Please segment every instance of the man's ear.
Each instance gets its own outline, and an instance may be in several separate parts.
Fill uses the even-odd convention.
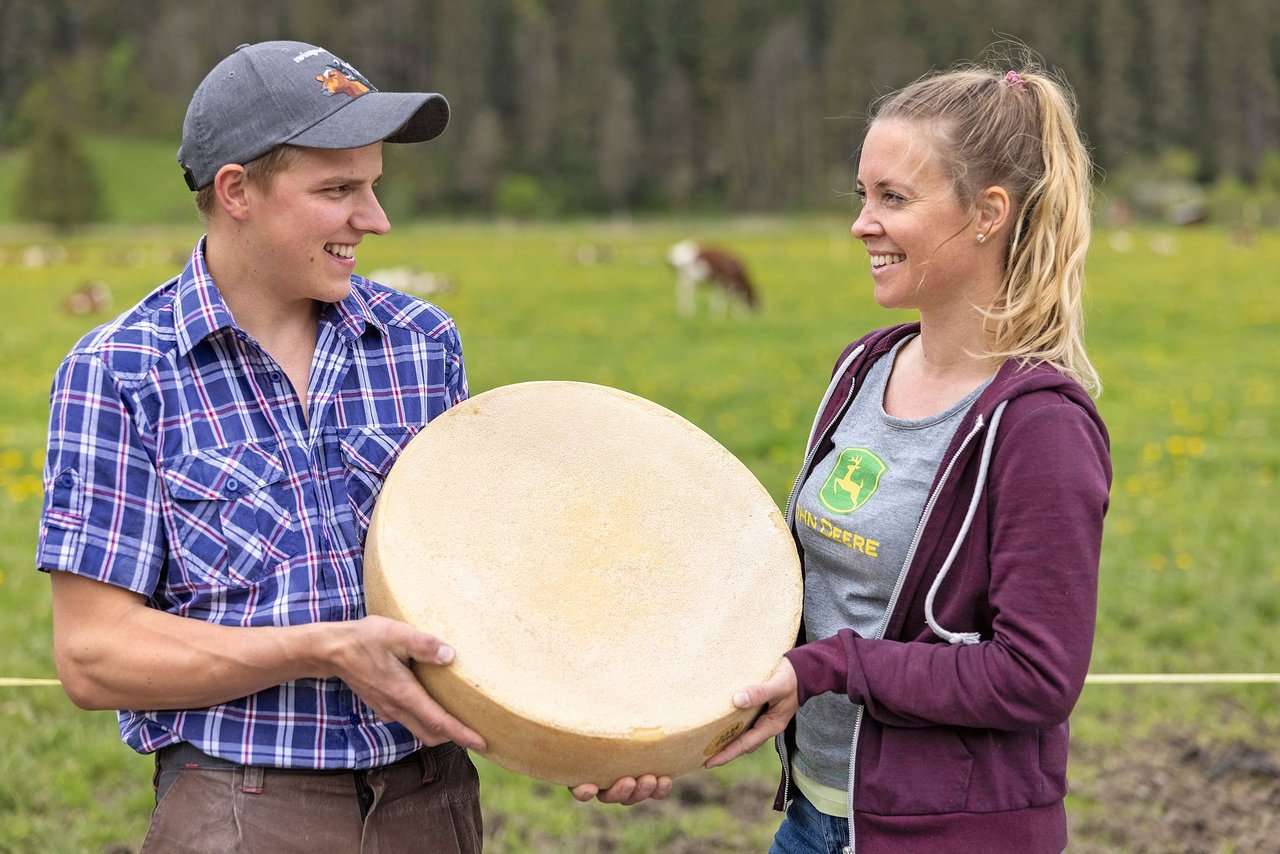
[[[236,221],[243,221],[248,217],[249,199],[248,182],[244,167],[239,164],[227,164],[220,168],[214,179],[216,206],[225,212],[227,216]]]
[[[1009,195],[1003,187],[996,185],[987,188],[979,193],[976,206],[977,214],[977,232],[985,235],[989,238],[1001,232],[1008,223],[1012,209],[1012,205]]]

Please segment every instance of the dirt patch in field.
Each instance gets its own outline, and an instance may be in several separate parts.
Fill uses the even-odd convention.
[[[1280,852],[1280,751],[1275,734],[1263,733],[1248,740],[1206,740],[1186,732],[1168,732],[1150,741],[1135,743],[1125,750],[1109,752],[1080,745],[1073,748],[1073,765],[1086,770],[1084,781],[1073,780],[1073,792],[1090,802],[1073,815],[1072,852],[1091,854],[1175,852],[1182,854],[1223,854],[1227,852]]]
[[[1230,852],[1280,852],[1280,736],[1264,732],[1248,739],[1210,739],[1185,731],[1165,731],[1116,751],[1089,744],[1074,744],[1072,788],[1077,804],[1070,814],[1072,854],[1226,854]],[[704,774],[679,779],[669,800],[632,807],[594,810],[591,838],[578,840],[575,850],[607,853],[636,850],[634,838],[624,842],[625,826],[641,817],[719,807],[732,815],[742,835],[721,832],[712,843],[704,836],[695,839],[681,832],[655,842],[650,850],[667,854],[705,854],[709,852],[761,852],[768,846],[760,838],[761,826],[776,826],[779,816],[770,810],[775,780],[744,780],[728,784]],[[564,841],[533,850],[563,850]]]

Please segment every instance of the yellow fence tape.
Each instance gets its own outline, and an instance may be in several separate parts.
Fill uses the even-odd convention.
[[[1137,673],[1133,674],[1090,674],[1086,676],[1086,684],[1218,684],[1273,683],[1280,684],[1280,673],[1188,673],[1184,674]]]

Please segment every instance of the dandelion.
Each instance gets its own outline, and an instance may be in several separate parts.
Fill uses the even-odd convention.
[[[1265,381],[1252,381],[1246,387],[1244,395],[1244,400],[1247,405],[1254,406],[1264,406],[1272,403],[1273,395],[1273,390],[1270,383]]]
[[[1161,455],[1162,451],[1161,445],[1156,442],[1148,442],[1143,449],[1141,457],[1141,461],[1147,465],[1151,465],[1158,461]]]
[[[1175,564],[1179,570],[1186,571],[1190,569],[1192,565],[1192,556],[1186,552],[1179,552],[1175,558]]]
[[[1162,572],[1168,567],[1168,560],[1164,554],[1153,554],[1148,557],[1148,562],[1151,568],[1157,572]]]

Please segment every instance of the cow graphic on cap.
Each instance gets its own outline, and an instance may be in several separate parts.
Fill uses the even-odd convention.
[[[316,81],[322,83],[327,95],[345,94],[354,99],[370,91],[370,87],[359,79],[359,74],[350,67],[339,61],[335,61],[326,65],[323,72],[315,76]]]

